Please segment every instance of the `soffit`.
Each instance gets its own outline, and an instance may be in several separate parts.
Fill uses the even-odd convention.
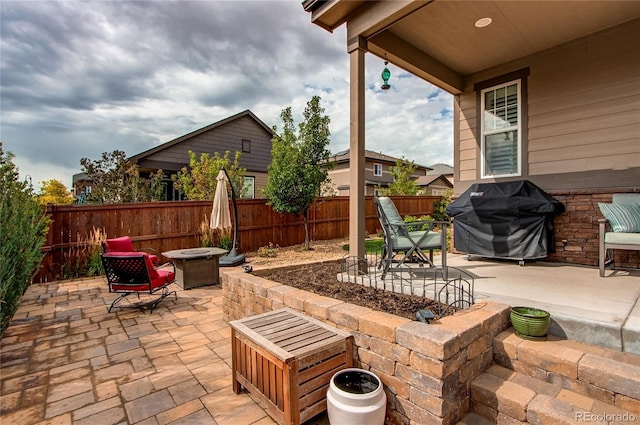
[[[420,1],[368,2],[344,0],[310,1],[319,5],[312,13],[312,22],[331,31],[346,21],[348,44],[360,36],[367,40],[367,48],[370,53],[386,58],[392,63],[453,93],[460,92],[466,76],[554,47],[632,20],[640,18],[640,1],[597,0],[589,1],[468,1],[433,0]],[[475,21],[489,16],[493,22],[485,28],[475,28]]]
[[[436,0],[425,5],[389,27],[385,30],[459,74],[464,76],[580,38],[590,34],[640,17],[640,2],[636,1],[448,1]],[[493,21],[488,27],[476,28],[474,24],[479,18],[490,17]]]

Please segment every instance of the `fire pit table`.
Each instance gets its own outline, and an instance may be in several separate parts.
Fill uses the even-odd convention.
[[[184,289],[188,289],[201,286],[220,284],[219,273],[219,257],[227,253],[229,251],[219,248],[193,248],[191,249],[181,249],[164,252],[161,254],[174,262],[176,269],[176,283]]]

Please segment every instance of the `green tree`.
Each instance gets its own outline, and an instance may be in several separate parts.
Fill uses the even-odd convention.
[[[290,213],[303,216],[305,229],[305,248],[310,250],[310,244],[308,212],[323,183],[327,180],[328,174],[330,152],[327,148],[329,144],[329,117],[323,114],[325,109],[320,106],[320,96],[314,96],[307,104],[303,115],[305,119],[300,124],[296,135],[291,107],[284,109],[280,115],[283,122],[283,129],[282,134],[277,134],[277,127],[273,128],[275,135],[272,140],[272,161],[268,170],[268,180],[265,192],[268,201],[275,211],[282,213]]]
[[[5,154],[0,143],[0,195],[0,331],[4,332],[17,308],[24,291],[32,279],[42,261],[43,255],[40,250],[45,243],[49,221],[42,207],[38,202],[31,183],[19,180],[18,170],[12,162],[13,156],[9,151]]]
[[[451,219],[446,212],[446,208],[452,201],[453,193],[453,189],[449,188],[442,195],[440,199],[434,202],[434,209],[433,216],[434,220],[439,221],[448,221]]]
[[[93,160],[86,158],[81,158],[82,171],[92,180],[92,190],[85,202],[92,203],[111,203],[144,202],[161,199],[164,184],[162,180],[164,175],[161,169],[155,173],[151,173],[149,178],[140,177],[138,165],[130,162],[123,151],[115,150],[111,152],[104,152],[99,160]]]
[[[239,160],[241,156],[240,152],[236,151],[233,162],[230,159],[230,152],[227,150],[222,158],[217,151],[212,156],[207,153],[201,153],[200,158],[192,151],[189,151],[189,167],[183,167],[181,171],[172,176],[176,189],[185,195],[189,200],[206,200],[213,199],[217,182],[217,177],[220,170],[224,167],[228,174],[238,197],[243,197],[245,193],[244,182],[244,177],[246,172],[245,168],[240,167]]]
[[[75,199],[74,195],[71,193],[63,183],[56,179],[50,179],[42,182],[42,187],[38,196],[38,200],[42,205],[51,204],[66,205],[74,203]]]
[[[391,168],[391,173],[393,177],[393,181],[386,190],[381,191],[388,196],[415,196],[418,192],[418,187],[413,177],[417,167],[413,161],[409,162],[403,157],[402,159],[398,159],[395,166]]]
[[[137,165],[130,163],[127,159],[126,155],[123,151],[115,150],[112,153],[104,152],[99,160],[92,160],[88,158],[82,158],[80,162],[82,166],[82,172],[86,173],[92,182],[92,190],[86,202],[99,203],[114,203],[137,202],[146,200],[144,194],[140,192],[140,179]]]

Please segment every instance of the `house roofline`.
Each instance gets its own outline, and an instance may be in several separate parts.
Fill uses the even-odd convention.
[[[272,129],[267,126],[267,125],[248,109],[239,113],[226,118],[199,129],[193,131],[170,141],[164,143],[152,148],[130,157],[129,160],[134,163],[138,163],[138,161],[148,156],[175,145],[181,142],[210,130],[221,126],[242,117],[247,116],[251,118],[272,135],[274,134]]]
[[[403,158],[399,158],[388,155],[381,153],[369,150],[364,150],[365,158],[373,160],[384,161],[395,164],[398,160],[402,160]],[[350,150],[346,149],[335,154],[331,156],[328,162],[339,163],[344,163],[350,161]],[[432,168],[424,165],[413,162],[415,166],[421,168],[428,170],[432,170]],[[407,161],[412,162],[406,158],[404,158]]]

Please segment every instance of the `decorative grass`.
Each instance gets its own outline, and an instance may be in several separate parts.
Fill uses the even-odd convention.
[[[365,254],[374,254],[382,252],[384,244],[384,238],[377,238],[373,239],[365,239]],[[349,244],[344,244],[341,248],[345,251],[349,251]]]

